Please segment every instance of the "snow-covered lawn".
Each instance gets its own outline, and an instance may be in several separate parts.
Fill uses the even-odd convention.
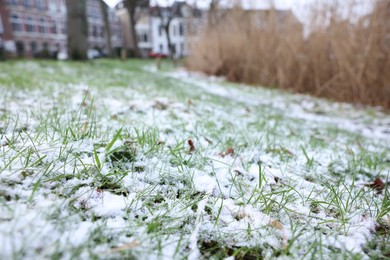
[[[140,61],[118,62],[101,60],[88,63],[26,62],[0,63],[0,259],[34,259],[39,258],[70,259],[107,258],[166,259],[251,258],[380,258],[390,254],[390,210],[389,189],[379,182],[390,182],[390,115],[373,108],[367,109],[266,89],[230,84],[221,80],[179,70],[156,71],[152,63]],[[376,179],[380,186],[369,187]]]

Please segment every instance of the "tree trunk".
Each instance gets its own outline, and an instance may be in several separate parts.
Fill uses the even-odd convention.
[[[164,26],[164,30],[166,34],[168,47],[169,54],[170,58],[174,59],[174,51],[173,46],[171,42],[171,39],[169,31],[170,23],[168,23]]]
[[[67,14],[67,24],[68,46],[68,55],[70,59],[75,60],[87,60],[88,42],[88,28],[86,12],[86,0],[66,0]]]
[[[171,39],[169,31],[171,20],[170,20],[163,26],[166,34],[168,46],[169,56],[173,62],[173,63],[176,68],[177,64],[176,57],[175,53],[176,51],[172,43],[171,44]]]
[[[140,57],[140,51],[138,45],[137,35],[135,27],[135,22],[133,18],[131,16],[130,18],[130,24],[131,32],[130,30],[131,35],[131,39],[134,53],[135,57]]]
[[[99,0],[100,4],[101,11],[103,18],[104,26],[105,30],[105,34],[107,47],[107,54],[110,58],[114,57],[113,52],[111,40],[112,35],[111,33],[111,29],[109,20],[107,6],[103,0]]]
[[[136,27],[136,24],[135,13],[138,1],[139,0],[126,0],[125,2],[125,6],[127,9],[129,17],[130,27],[131,45],[133,49],[134,55],[136,57],[140,57],[140,53],[138,45],[137,35],[135,25]]]

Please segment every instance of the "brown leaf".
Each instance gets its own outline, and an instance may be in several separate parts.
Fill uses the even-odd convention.
[[[376,193],[381,193],[384,188],[385,188],[385,184],[380,178],[376,178],[373,183],[365,184],[365,186],[372,188],[378,192]]]
[[[219,154],[219,155],[224,158],[224,157],[229,155],[233,157],[235,153],[234,150],[234,148],[230,147],[226,150],[227,151]]]
[[[189,154],[194,152],[195,151],[195,147],[192,140],[190,138],[188,141],[188,144],[190,147],[188,152]]]
[[[226,152],[226,155],[229,155],[234,156],[234,149],[231,147],[229,147]]]
[[[277,230],[282,230],[283,228],[283,224],[280,222],[276,220],[271,220],[273,221],[270,221],[269,225],[274,228],[279,229]]]

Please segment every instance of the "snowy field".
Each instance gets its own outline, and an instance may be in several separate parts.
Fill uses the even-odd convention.
[[[140,61],[118,62],[101,60],[88,63],[26,62],[0,63],[0,259],[35,259],[42,258],[65,259],[184,259],[256,259],[267,258],[298,259],[383,258],[390,257],[390,191],[388,187],[390,167],[390,115],[377,108],[363,108],[267,89],[231,84],[221,80],[179,70],[156,71],[152,63]]]

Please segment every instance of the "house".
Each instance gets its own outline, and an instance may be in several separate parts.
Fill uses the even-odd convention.
[[[88,21],[89,35],[88,40],[90,49],[95,49],[103,52],[107,54],[105,33],[104,22],[99,1],[100,0],[87,0],[87,17]],[[108,16],[111,28],[111,41],[113,49],[122,47],[123,44],[122,35],[119,19],[114,10],[109,8]]]
[[[3,25],[9,25],[9,29],[5,30],[4,39],[6,43],[5,48],[7,51],[16,53],[19,56],[35,56],[43,53],[50,54],[54,54],[60,51],[65,51],[67,48],[67,36],[66,9],[65,0],[0,0],[0,10],[3,22]],[[100,9],[99,0],[87,0],[87,15],[89,30],[89,48],[93,48],[101,50],[105,50],[106,46],[104,31],[104,24]],[[122,44],[120,29],[120,23],[113,10],[110,10],[109,15],[112,33],[112,39],[113,47],[120,47]]]
[[[8,10],[7,10],[5,0],[0,0],[0,46],[4,48],[5,49],[12,49],[15,51],[14,45],[12,39],[12,33],[9,21],[9,17]]]
[[[173,18],[170,23],[169,32],[172,47],[176,56],[184,56],[188,53],[188,49],[187,45],[188,41],[188,34],[193,23],[199,23],[202,18],[202,12],[189,6],[189,5],[184,2],[174,2],[171,6],[165,7],[154,7],[144,6],[137,9],[137,22],[135,27],[137,36],[137,44],[142,56],[147,56],[149,52],[169,55],[169,51],[167,37],[163,25],[162,17],[157,13],[156,8],[160,8],[160,11],[163,13],[169,9],[174,12]],[[130,50],[133,49],[129,23],[129,15],[123,2],[120,2],[115,8],[119,17],[124,35],[125,47]]]

